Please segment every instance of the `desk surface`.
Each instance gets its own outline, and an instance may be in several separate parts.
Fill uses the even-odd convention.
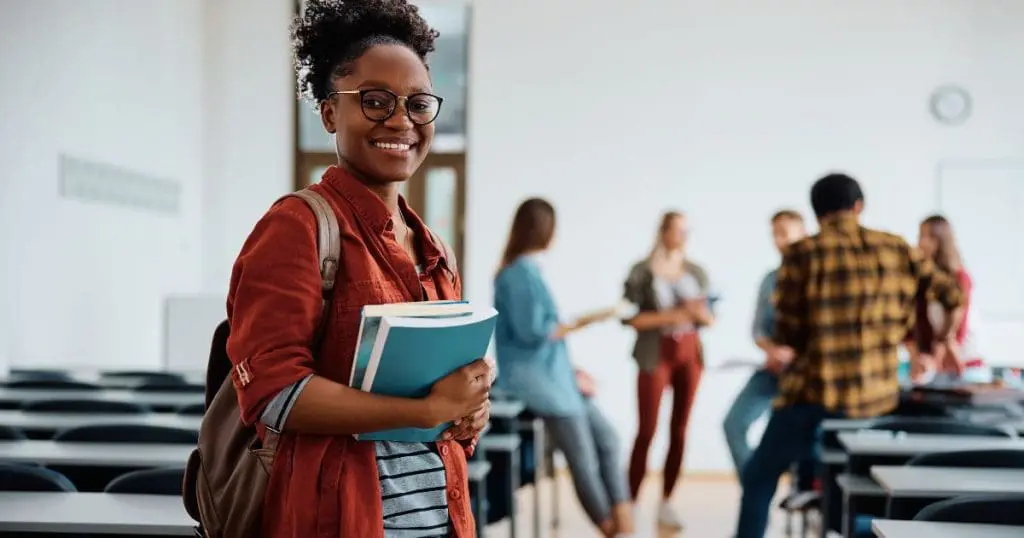
[[[142,444],[108,443],[57,442],[48,440],[23,440],[19,441],[0,441],[0,461],[49,465],[99,466],[108,467],[184,467],[187,460],[194,446],[185,444]]]
[[[880,538],[981,538],[1020,538],[1024,533],[1024,528],[1013,526],[926,522],[920,521],[899,521],[879,519],[873,519],[872,528],[876,536]]]
[[[870,477],[848,474],[841,474],[836,477],[837,484],[844,494],[856,496],[885,496],[886,490]]]
[[[16,410],[0,410],[0,424],[19,429],[56,431],[86,425],[109,424],[124,424],[168,427],[193,430],[198,430],[201,422],[202,418],[197,416],[183,416],[167,413],[125,414],[75,413],[51,412],[28,412]]]
[[[523,402],[516,400],[492,400],[490,403],[490,419],[512,419],[517,417],[525,411],[525,405]]]
[[[851,456],[911,456],[923,453],[949,451],[983,449],[1024,449],[1024,440],[1018,439],[989,437],[922,434],[896,434],[873,432],[840,432],[837,436],[840,443]]]
[[[205,395],[198,393],[188,393],[140,392],[128,389],[69,390],[35,389],[20,389],[0,388],[0,401],[19,404],[32,401],[62,399],[89,399],[109,401],[123,401],[152,406],[177,407],[205,402]]]
[[[98,493],[65,493],[13,492],[0,494],[0,531],[10,532],[64,533],[87,534],[117,534],[135,536],[194,536],[192,529],[195,524],[185,511],[180,496],[137,495]]]
[[[1024,493],[1024,470],[992,468],[965,468],[890,466],[873,466],[870,471],[871,475],[886,491],[890,496],[924,498],[946,498],[962,495],[981,494]]]

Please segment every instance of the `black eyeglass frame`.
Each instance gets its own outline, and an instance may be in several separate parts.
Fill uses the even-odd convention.
[[[385,122],[393,116],[397,109],[399,102],[404,102],[405,113],[409,120],[416,125],[428,125],[434,122],[439,115],[444,99],[442,97],[426,92],[419,92],[404,96],[400,96],[389,90],[376,88],[378,89],[367,89],[336,91],[330,92],[325,99],[330,99],[336,95],[359,95],[360,104],[360,108],[364,116],[368,120],[379,123]],[[379,119],[370,116],[363,105],[363,99],[366,94],[372,92],[381,92],[391,95],[394,99],[394,104],[385,117]],[[413,116],[408,106],[409,100],[420,96],[427,96],[437,100],[437,107],[433,116],[428,122],[419,122]]]

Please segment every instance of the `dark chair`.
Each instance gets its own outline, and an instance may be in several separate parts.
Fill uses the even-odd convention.
[[[169,372],[141,371],[115,371],[102,373],[102,378],[125,379],[134,379],[143,382],[160,382],[185,384],[185,377],[180,374]]]
[[[43,467],[27,466],[12,464],[0,464],[0,491],[15,492],[73,492],[77,491],[71,481],[61,473]]]
[[[15,380],[71,380],[71,376],[68,372],[56,370],[22,369],[12,369],[10,372],[10,379]]]
[[[1024,450],[999,449],[997,450],[972,450],[921,454],[907,461],[906,466],[930,467],[985,468],[1010,469],[1024,469]],[[887,513],[889,518],[902,520],[911,518],[921,510],[933,503],[935,499],[926,499],[897,497],[889,499]]]
[[[6,386],[10,389],[27,389],[50,390],[102,390],[101,386],[91,383],[84,382],[65,379],[18,379],[7,382]]]
[[[107,425],[88,425],[71,428],[58,433],[53,440],[60,442],[130,443],[151,444],[187,444],[194,445],[198,443],[198,431],[158,426],[109,424]]]
[[[911,466],[938,467],[981,468],[1024,469],[1024,450],[1006,449],[995,449],[993,450],[970,450],[921,454],[908,461],[906,465]]]
[[[197,403],[195,404],[191,404],[185,405],[177,409],[176,413],[180,415],[193,416],[203,416],[205,413],[205,405],[202,403]]]
[[[1016,432],[1011,429],[999,426],[969,423],[950,420],[938,420],[934,419],[918,420],[911,418],[889,417],[872,425],[869,429],[879,431],[905,432],[909,434],[932,434],[995,437],[1017,437]]]
[[[182,490],[184,468],[167,468],[165,469],[152,469],[136,471],[125,474],[113,480],[103,490],[108,493],[141,494],[181,496]]]
[[[917,521],[924,521],[954,523],[963,523],[1024,526],[1024,495],[1015,494],[1011,495],[983,495],[958,497],[934,503],[921,510],[913,519]]]
[[[184,393],[195,394],[205,394],[205,387],[201,385],[190,384],[182,382],[178,382],[162,380],[149,380],[134,387],[134,391],[145,392]]]
[[[5,425],[0,425],[0,441],[9,441],[26,440],[27,436],[22,431]]]
[[[54,413],[131,414],[144,414],[150,411],[147,407],[129,402],[81,399],[55,399],[51,400],[42,400],[25,403],[21,408],[27,412]]]

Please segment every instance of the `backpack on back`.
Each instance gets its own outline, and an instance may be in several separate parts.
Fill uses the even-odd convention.
[[[207,367],[205,409],[200,428],[198,447],[190,455],[185,471],[182,492],[186,512],[201,525],[196,529],[198,536],[208,538],[249,538],[260,535],[264,498],[277,449],[280,433],[267,428],[263,442],[259,439],[256,426],[246,426],[241,420],[237,396],[230,374],[233,366],[228,356],[226,345],[231,330],[226,320],[219,324],[214,333]],[[312,348],[316,358],[323,329],[327,322],[331,297],[340,260],[340,232],[337,217],[329,204],[315,191],[306,189],[285,196],[296,196],[305,201],[316,217],[318,228],[318,249],[323,303],[320,325],[315,334]],[[457,272],[455,255],[447,244],[430,229],[431,238],[441,246],[448,262],[449,276],[454,286]]]
[[[243,538],[260,535],[264,497],[277,447],[279,433],[268,429],[263,442],[258,438],[256,426],[246,426],[241,420],[237,396],[230,374],[233,367],[227,354],[226,346],[230,328],[226,320],[215,329],[207,368],[205,410],[200,428],[198,446],[189,457],[183,480],[183,500],[187,513],[198,522],[197,535],[207,538]],[[318,193],[308,189],[288,195],[299,197],[307,203],[316,216],[318,227],[318,248],[323,297],[323,310],[313,346],[315,354],[328,314],[331,296],[340,259],[339,225],[333,209]]]

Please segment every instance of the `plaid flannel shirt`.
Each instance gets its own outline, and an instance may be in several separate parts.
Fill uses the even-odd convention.
[[[820,233],[793,244],[787,249],[778,273],[774,299],[776,307],[775,340],[794,349],[797,357],[780,378],[780,394],[775,403],[776,407],[802,403],[818,405],[853,418],[878,416],[890,411],[898,405],[897,348],[914,322],[915,296],[919,287],[928,287],[930,293],[949,310],[961,306],[962,296],[956,281],[933,266],[898,236],[862,227],[853,215],[839,214],[822,220]]]

